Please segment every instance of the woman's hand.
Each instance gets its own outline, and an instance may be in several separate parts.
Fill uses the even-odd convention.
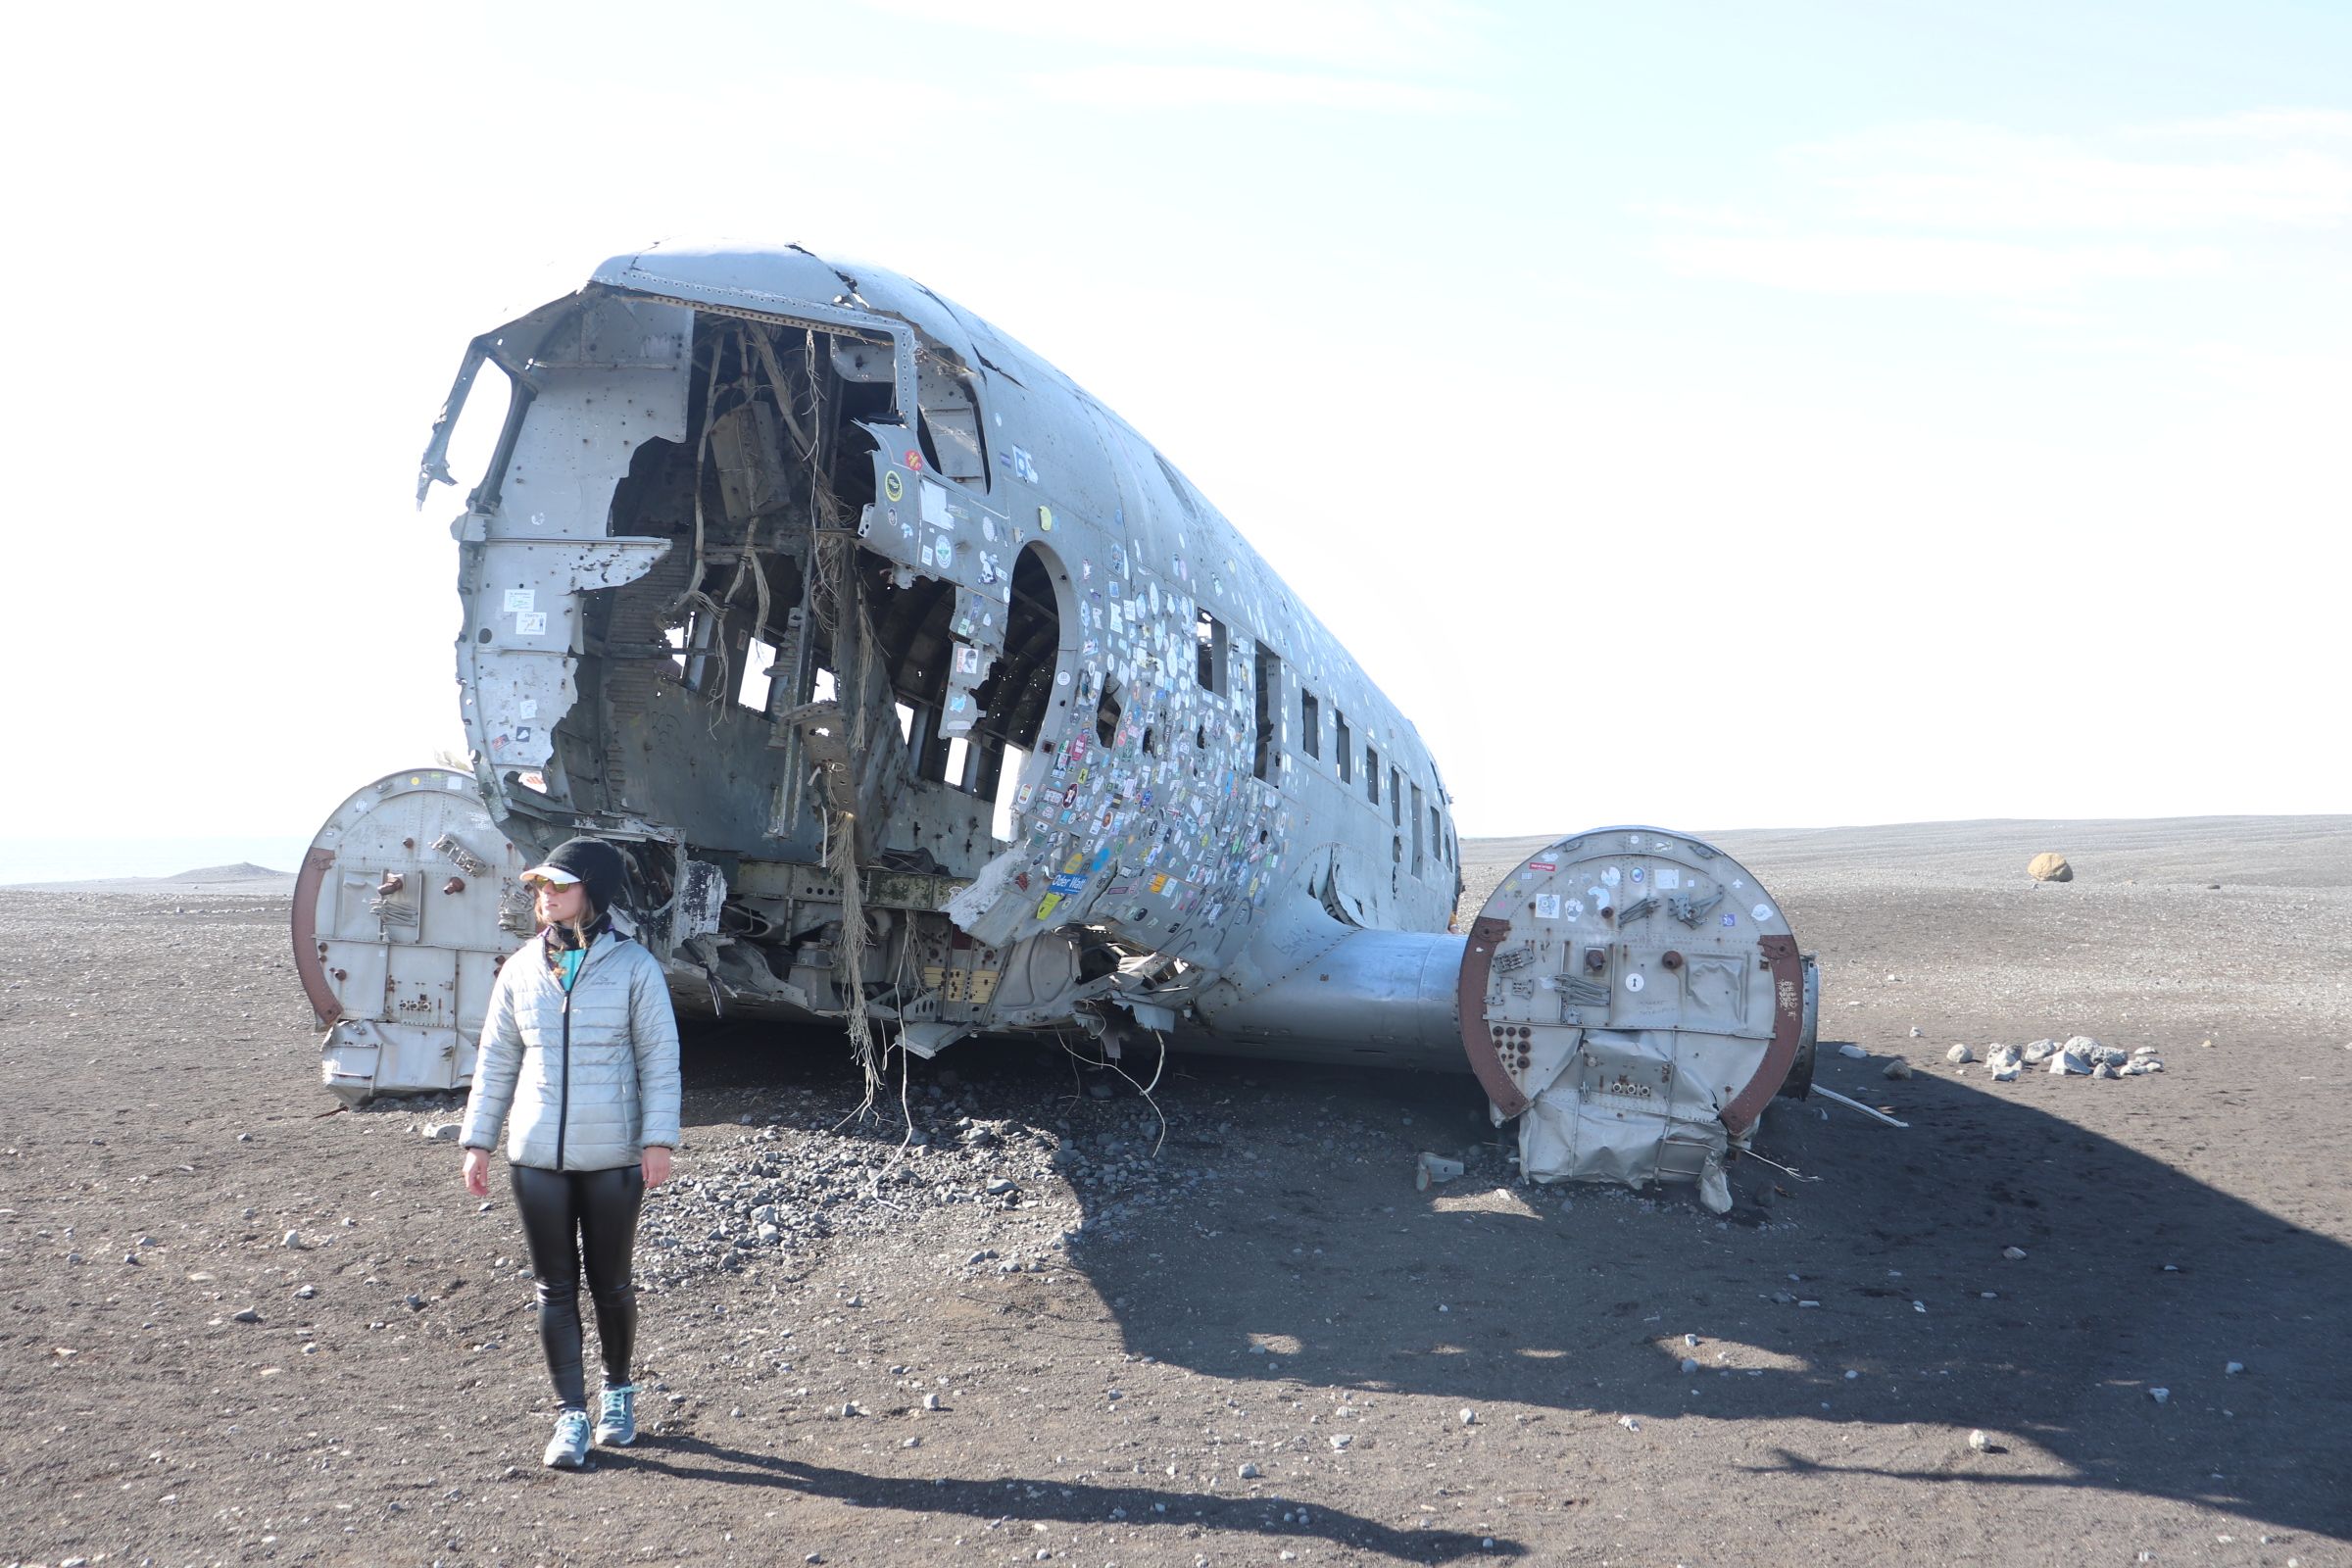
[[[670,1176],[673,1152],[667,1147],[653,1145],[644,1147],[641,1155],[641,1167],[644,1186],[649,1189],[659,1186]]]
[[[488,1175],[489,1159],[487,1151],[476,1148],[469,1148],[465,1151],[463,1165],[463,1177],[466,1190],[476,1198],[487,1198],[489,1190]]]

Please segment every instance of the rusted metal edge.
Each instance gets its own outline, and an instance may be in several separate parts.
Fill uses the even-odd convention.
[[[1506,1118],[1526,1111],[1531,1102],[1501,1063],[1483,1010],[1494,949],[1511,930],[1508,920],[1496,917],[1481,917],[1472,926],[1457,981],[1457,1006],[1463,1045],[1470,1066],[1494,1105]]]
[[[1736,1137],[1751,1126],[1785,1080],[1795,1058],[1802,1026],[1803,1001],[1802,964],[1793,936],[1767,936],[1759,939],[1758,948],[1773,976],[1775,1001],[1774,1030],[1765,1054],[1753,1077],[1720,1112],[1721,1123]]]
[[[297,876],[290,925],[294,962],[304,990],[312,1004],[319,1028],[329,1028],[344,1017],[344,1010],[329,982],[317,934],[318,900],[326,871],[337,861],[334,850],[316,846],[310,850]]]

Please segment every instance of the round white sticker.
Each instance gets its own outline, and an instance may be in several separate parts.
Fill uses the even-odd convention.
[[[1629,974],[1626,978],[1626,989],[1630,992],[1641,992],[1644,987],[1645,981],[1642,974],[1638,972]]]
[[[1613,888],[1619,886],[1622,880],[1622,874],[1619,868],[1613,865],[1605,868],[1600,874],[1600,880],[1606,887]]]
[[[1752,918],[1760,922],[1768,921],[1774,916],[1772,906],[1766,904],[1757,904],[1750,911]]]
[[[1570,900],[1563,906],[1565,916],[1572,919],[1581,917],[1584,912],[1584,905],[1578,901]]]

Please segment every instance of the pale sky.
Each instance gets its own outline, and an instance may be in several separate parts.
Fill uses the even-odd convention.
[[[1466,834],[1563,832],[1616,820],[1708,829],[1933,819],[2352,810],[2343,683],[2352,403],[2352,6],[2330,3],[1444,4],[1401,0],[1199,0],[1160,12],[1065,0],[829,0],[824,5],[315,8],[42,10],[13,24],[8,91],[14,515],[0,607],[15,643],[0,836],[309,835],[350,790],[457,747],[455,491],[413,509],[416,457],[468,337],[579,283],[600,259],[667,235],[793,240],[914,275],[1059,364],[1182,466],[1346,643],[1433,744]]]

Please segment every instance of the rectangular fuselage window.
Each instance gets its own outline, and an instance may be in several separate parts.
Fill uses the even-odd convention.
[[[1376,750],[1368,746],[1365,752],[1364,765],[1368,801],[1376,806],[1380,803],[1380,760]]]
[[[1392,765],[1389,778],[1389,791],[1393,826],[1401,828],[1404,822],[1402,811],[1404,784],[1400,770]]]
[[[1320,719],[1318,699],[1311,693],[1302,690],[1300,694],[1300,747],[1307,757],[1320,759]]]
[[[1256,721],[1253,776],[1262,780],[1271,780],[1278,766],[1279,750],[1276,732],[1280,716],[1281,662],[1271,649],[1259,644],[1255,671],[1255,696]]]
[[[1412,871],[1415,876],[1426,876],[1425,856],[1425,836],[1423,822],[1423,792],[1418,784],[1411,787],[1413,808],[1412,827]]]
[[[1229,694],[1228,662],[1228,639],[1225,625],[1205,610],[1199,610],[1196,622],[1198,681],[1201,688],[1221,696]]]
[[[1343,713],[1335,710],[1335,762],[1341,783],[1351,783],[1353,775],[1353,764],[1350,729]]]

